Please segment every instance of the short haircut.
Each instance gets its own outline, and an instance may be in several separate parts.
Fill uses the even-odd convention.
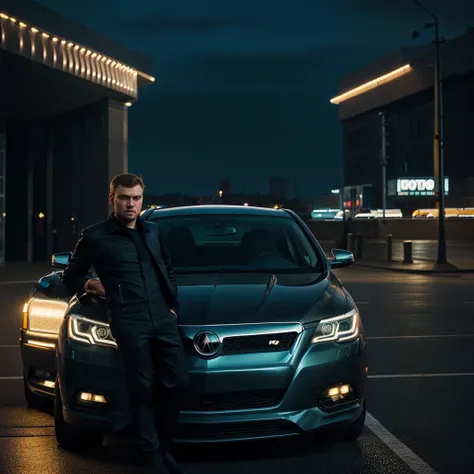
[[[115,176],[110,183],[110,194],[114,194],[119,186],[130,188],[140,185],[144,191],[145,186],[142,178],[134,174],[130,173],[124,173]]]

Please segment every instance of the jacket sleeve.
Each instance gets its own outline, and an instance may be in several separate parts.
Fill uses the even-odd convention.
[[[87,239],[86,233],[83,229],[82,231],[69,260],[68,265],[65,269],[62,277],[62,281],[65,288],[73,294],[79,293],[81,294],[85,292],[84,285],[91,276],[89,270],[92,265],[92,258],[90,244]]]
[[[177,286],[176,277],[172,263],[171,259],[163,243],[161,236],[161,232],[160,231],[159,236],[162,253],[163,258],[168,275],[170,284],[174,288],[176,296],[176,303],[174,304],[172,309],[177,313],[179,312],[178,294],[178,290]]]

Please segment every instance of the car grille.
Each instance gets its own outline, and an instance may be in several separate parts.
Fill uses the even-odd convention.
[[[223,345],[223,354],[237,354],[250,353],[273,352],[281,352],[290,350],[294,343],[298,334],[297,332],[286,332],[284,333],[263,334],[248,336],[234,336],[224,338]]]
[[[182,406],[182,411],[213,411],[240,410],[266,408],[274,406],[278,404],[284,395],[284,390],[261,390],[259,391],[245,391],[218,393],[200,393],[192,392],[187,395]]]
[[[178,426],[176,439],[189,440],[208,440],[257,438],[273,436],[286,436],[299,434],[298,428],[294,423],[284,420],[266,420],[262,421],[226,423],[202,424],[192,424],[180,423]]]

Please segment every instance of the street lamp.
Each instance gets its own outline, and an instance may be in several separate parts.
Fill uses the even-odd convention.
[[[438,18],[417,0],[412,0],[413,3],[422,9],[432,17],[434,21],[425,25],[426,28],[434,27],[435,31],[435,64],[434,71],[435,75],[434,82],[434,174],[437,181],[437,189],[439,204],[438,241],[438,249],[437,264],[447,264],[446,249],[445,218],[444,185],[443,141],[442,132],[442,111],[441,88],[440,59],[440,43]],[[413,37],[419,37],[419,32],[414,32]]]

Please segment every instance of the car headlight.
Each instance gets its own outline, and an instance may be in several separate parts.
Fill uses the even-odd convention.
[[[68,326],[68,337],[76,342],[80,342],[85,344],[112,347],[117,347],[116,342],[111,333],[109,324],[86,318],[80,315],[71,314],[69,317]]]
[[[39,333],[58,334],[61,322],[63,318],[68,305],[65,301],[59,300],[40,298],[32,298],[24,305],[23,312],[23,322],[22,327],[24,329]]]
[[[360,316],[356,310],[352,310],[351,312],[338,316],[321,320],[314,332],[312,340],[313,344],[321,342],[335,341],[336,342],[345,342],[354,340],[359,336],[360,328]]]

